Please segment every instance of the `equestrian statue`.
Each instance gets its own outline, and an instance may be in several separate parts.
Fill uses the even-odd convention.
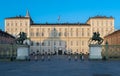
[[[89,46],[91,44],[96,44],[101,45],[103,42],[103,38],[100,37],[100,33],[98,32],[93,32],[93,35],[88,41]]]
[[[17,35],[20,36],[16,39],[16,43],[22,45],[23,45],[24,40],[28,39],[27,38],[27,37],[26,33],[22,32],[21,32]]]

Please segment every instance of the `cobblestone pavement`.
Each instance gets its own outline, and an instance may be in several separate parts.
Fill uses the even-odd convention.
[[[120,61],[91,61],[86,60],[82,61],[78,59],[78,60],[75,61],[73,57],[70,61],[69,61],[67,56],[52,56],[50,60],[49,62],[49,60],[45,58],[45,59],[43,62],[40,58],[38,61],[31,60],[33,61],[21,61],[5,62],[0,62],[0,76],[120,76]]]

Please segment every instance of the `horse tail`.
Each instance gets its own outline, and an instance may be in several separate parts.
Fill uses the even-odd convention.
[[[103,42],[103,38],[100,37],[99,45],[100,44],[104,43]]]

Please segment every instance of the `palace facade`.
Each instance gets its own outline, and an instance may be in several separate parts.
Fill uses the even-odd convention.
[[[113,32],[114,32],[114,19],[113,17],[99,16],[91,17],[85,22],[87,23],[34,23],[31,17],[30,16],[28,10],[25,17],[21,16],[11,17],[5,19],[5,31],[14,36],[18,35],[21,32],[25,32],[27,35],[31,40],[32,41],[31,46],[31,52],[35,52],[46,53],[44,52],[51,53],[55,53],[55,52],[59,54],[63,54],[64,52],[68,53],[72,52],[73,53],[87,53],[89,52],[88,41],[93,34],[93,32],[99,32],[101,37],[104,38],[104,36],[105,36]]]

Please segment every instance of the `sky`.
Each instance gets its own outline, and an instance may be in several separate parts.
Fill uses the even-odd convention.
[[[109,16],[107,17],[113,16],[115,19],[115,29],[120,29],[120,0],[0,0],[0,29],[4,30],[4,22],[5,18],[10,17],[12,17],[20,15],[24,16],[26,15],[26,11],[29,10],[30,15],[34,22],[37,23],[46,23],[46,22],[50,23],[54,23],[58,22],[58,17],[60,17],[59,23],[67,22],[70,23],[76,23],[80,22],[81,23],[85,23],[88,19],[89,17],[98,16],[96,15],[105,16]]]

